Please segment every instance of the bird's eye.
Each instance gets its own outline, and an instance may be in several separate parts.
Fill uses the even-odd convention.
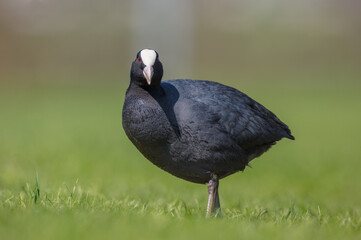
[[[141,58],[139,56],[137,59],[138,62],[141,62]]]

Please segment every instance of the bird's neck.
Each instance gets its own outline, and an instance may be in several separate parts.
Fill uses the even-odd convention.
[[[128,92],[132,92],[134,91],[136,92],[143,91],[141,92],[145,91],[149,93],[151,95],[155,95],[162,94],[163,92],[163,90],[160,84],[152,85],[144,85],[138,84],[134,82],[131,82],[128,89]]]

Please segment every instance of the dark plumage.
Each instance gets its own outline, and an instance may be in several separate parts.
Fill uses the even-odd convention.
[[[142,154],[153,163],[162,169],[180,178],[197,183],[213,183],[214,187],[218,188],[218,180],[236,172],[243,170],[251,160],[261,155],[279,140],[285,137],[290,139],[294,139],[288,127],[283,123],[271,112],[245,94],[235,89],[215,82],[184,79],[170,80],[161,82],[163,71],[162,66],[155,51],[151,50],[142,50],[137,54],[137,58],[132,64],[130,85],[127,91],[123,109],[123,127],[128,137]],[[216,196],[219,205],[217,189]],[[208,211],[214,211],[214,206]],[[151,74],[149,68],[153,69]]]

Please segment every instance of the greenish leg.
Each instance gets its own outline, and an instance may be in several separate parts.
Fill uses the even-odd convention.
[[[218,176],[214,174],[212,177],[212,179],[208,182],[207,187],[208,185],[208,193],[209,195],[207,209],[206,217],[208,218],[213,216],[218,217],[216,216],[221,216],[220,200],[219,199],[218,189],[219,183]]]

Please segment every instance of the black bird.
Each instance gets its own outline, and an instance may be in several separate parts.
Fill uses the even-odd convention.
[[[279,140],[284,138],[294,139],[288,127],[271,112],[245,94],[233,88],[215,82],[207,81],[184,79],[169,80],[161,82],[163,68],[156,50],[143,49],[137,53],[136,59],[133,61],[130,74],[130,84],[127,90],[122,115],[123,127],[128,137],[140,152],[155,165],[177,177],[196,183],[208,183],[208,190],[209,196],[207,210],[207,217],[220,212],[220,204],[218,194],[219,180],[231,174],[244,170],[251,160],[261,155]]]

